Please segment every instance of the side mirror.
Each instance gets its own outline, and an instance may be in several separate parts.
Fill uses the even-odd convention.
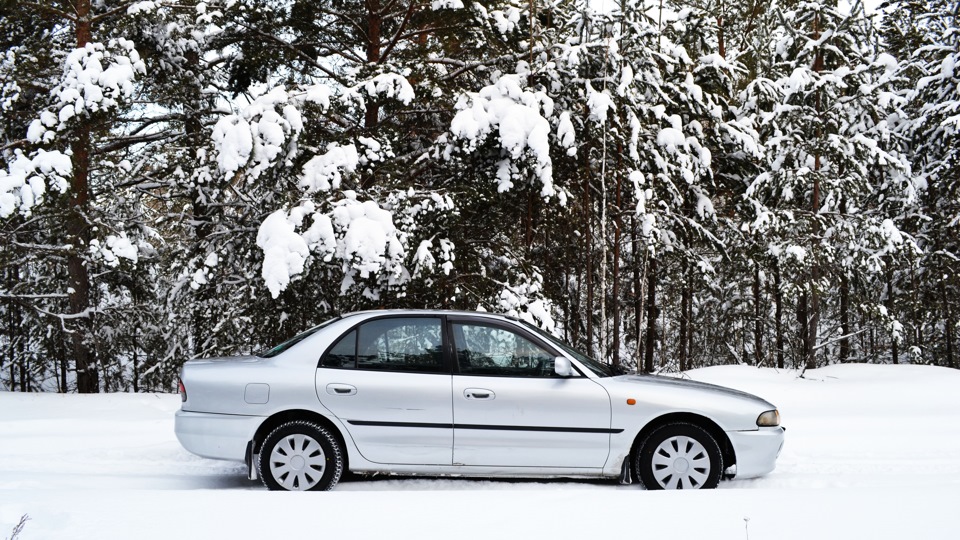
[[[575,375],[575,372],[569,359],[563,356],[559,356],[554,359],[554,372],[561,377],[571,377]]]

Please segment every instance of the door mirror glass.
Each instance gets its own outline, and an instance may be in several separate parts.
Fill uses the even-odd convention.
[[[569,359],[563,356],[559,356],[554,359],[554,372],[561,377],[571,377],[575,375],[575,372]]]

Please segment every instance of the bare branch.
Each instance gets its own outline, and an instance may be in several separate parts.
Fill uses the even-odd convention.
[[[131,137],[127,137],[114,139],[94,151],[94,155],[98,155],[118,150],[139,144],[153,142],[173,137],[167,132],[156,133]]]
[[[415,6],[415,2],[412,0],[409,6],[405,13],[400,25],[391,41],[381,55],[377,63],[382,64],[384,63],[400,39],[413,13]]]
[[[91,19],[91,23],[95,24],[120,12],[127,10],[136,0],[128,0],[127,2],[123,2],[117,7],[96,16]]]
[[[23,5],[35,8],[41,11],[45,11],[52,14],[62,17],[73,22],[76,22],[77,18],[75,14],[71,14],[46,4],[47,3],[29,2],[22,2]]]

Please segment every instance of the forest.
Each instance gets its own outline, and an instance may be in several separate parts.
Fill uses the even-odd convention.
[[[960,303],[960,7],[951,0],[889,0],[875,5],[824,0],[154,0],[0,0],[0,389],[29,392],[175,391],[179,367],[190,358],[254,353],[341,313],[363,309],[430,308],[498,311],[531,321],[602,361],[643,372],[676,372],[720,363],[801,369],[848,362],[932,364],[957,368]]]

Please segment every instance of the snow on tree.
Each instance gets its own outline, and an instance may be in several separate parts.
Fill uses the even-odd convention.
[[[745,92],[741,116],[749,119],[764,138],[765,164],[745,193],[754,210],[752,222],[745,223],[744,230],[766,237],[767,250],[787,276],[796,297],[803,354],[807,368],[815,368],[822,340],[838,337],[841,341],[850,339],[847,318],[849,281],[876,278],[903,253],[909,254],[915,245],[902,231],[905,207],[915,203],[921,185],[916,181],[892,128],[903,102],[896,94],[897,61],[872,49],[871,27],[859,11],[846,15],[827,5],[815,2],[801,2],[793,9],[779,12],[781,38],[770,46],[773,73],[750,82]],[[834,299],[831,283],[839,283],[841,331],[821,336],[821,298]],[[882,292],[877,290],[863,302],[879,305]]]

